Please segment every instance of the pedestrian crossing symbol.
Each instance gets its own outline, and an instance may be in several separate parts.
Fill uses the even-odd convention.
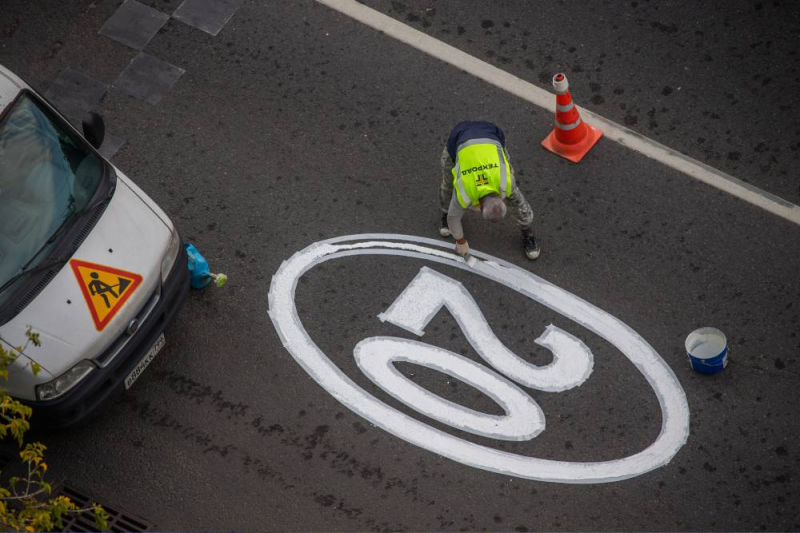
[[[70,263],[90,312],[97,330],[101,332],[117,313],[142,282],[142,276],[129,272],[106,266],[73,259]]]

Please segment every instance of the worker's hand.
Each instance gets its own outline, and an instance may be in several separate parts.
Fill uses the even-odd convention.
[[[463,242],[456,242],[456,252],[459,256],[464,257],[468,255],[470,250],[468,242],[464,239]]]

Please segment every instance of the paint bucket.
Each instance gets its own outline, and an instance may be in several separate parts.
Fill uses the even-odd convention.
[[[188,266],[190,273],[190,277],[191,287],[197,289],[205,287],[212,279],[208,263],[199,251],[190,243],[185,243],[184,245],[187,252],[188,260]]]
[[[705,374],[713,374],[722,370],[727,366],[728,360],[728,348],[726,336],[716,328],[706,327],[695,330],[689,334],[685,342],[685,346],[690,364],[695,371]]]

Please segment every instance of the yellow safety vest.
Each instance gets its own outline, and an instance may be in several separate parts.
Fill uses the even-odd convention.
[[[497,194],[503,199],[513,193],[513,187],[511,171],[503,148],[499,141],[492,139],[472,139],[458,146],[456,153],[456,161],[452,172],[454,189],[459,203],[464,210],[472,205],[478,206],[480,198],[490,194]]]

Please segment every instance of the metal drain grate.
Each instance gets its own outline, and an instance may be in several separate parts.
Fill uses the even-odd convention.
[[[57,495],[64,495],[80,507],[87,507],[93,502],[100,504],[109,515],[107,531],[118,533],[129,532],[143,532],[152,530],[153,525],[138,517],[134,516],[122,510],[117,506],[108,504],[88,496],[84,493],[72,487],[62,486]],[[93,512],[70,516],[64,520],[63,532],[99,532],[94,523]]]

